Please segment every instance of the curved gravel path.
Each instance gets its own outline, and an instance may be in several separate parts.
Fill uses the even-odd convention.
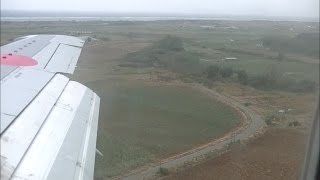
[[[219,139],[213,141],[205,145],[197,147],[186,152],[169,158],[167,159],[161,160],[161,167],[168,168],[168,169],[181,166],[186,162],[192,161],[196,158],[204,155],[208,153],[213,152],[222,148],[227,145],[230,141],[231,136],[236,133],[236,140],[240,140],[242,141],[247,139],[254,135],[257,131],[265,126],[265,123],[259,114],[256,113],[251,109],[231,98],[218,93],[212,90],[202,88],[202,91],[206,91],[205,93],[212,96],[221,101],[228,104],[233,107],[239,110],[244,114],[246,118],[246,122],[242,126]],[[137,180],[143,179],[154,176],[158,172],[160,167],[159,163],[155,164],[145,167],[141,168],[121,177],[113,178],[114,179]],[[195,87],[193,86],[192,88],[197,88],[197,86]]]

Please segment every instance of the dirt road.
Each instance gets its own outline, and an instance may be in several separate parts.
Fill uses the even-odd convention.
[[[264,134],[245,144],[236,145],[227,152],[217,157],[211,158],[194,166],[187,167],[174,172],[170,172],[169,176],[164,176],[158,179],[165,180],[195,180],[199,179],[204,180],[210,180],[214,179],[225,180],[257,180],[255,179],[264,180],[288,180],[299,179],[300,172],[302,168],[306,143],[307,133],[293,128],[268,128]]]
[[[202,88],[201,90],[208,94],[208,95],[213,96],[217,99],[223,102],[228,104],[244,113],[245,114],[247,123],[244,123],[242,127],[241,127],[221,138],[202,146],[194,148],[194,149],[161,161],[161,167],[168,168],[168,169],[181,166],[186,162],[191,161],[196,158],[204,155],[208,153],[213,152],[222,148],[227,145],[230,141],[232,134],[236,133],[236,140],[245,140],[247,139],[257,132],[257,131],[265,126],[265,124],[261,116],[256,113],[251,109],[247,107],[233,99],[220,94],[212,90]],[[126,180],[144,179],[153,176],[158,172],[160,167],[160,162],[134,171],[128,174],[121,177],[117,177],[113,179],[128,179]],[[197,86],[192,86],[192,88],[201,88]]]

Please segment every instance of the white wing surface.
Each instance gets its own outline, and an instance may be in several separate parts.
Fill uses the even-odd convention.
[[[71,81],[65,76],[58,73],[73,73],[85,41],[75,37],[59,35],[33,35],[21,38],[15,42],[1,47],[1,179],[28,179],[32,180],[55,179],[93,179],[97,132],[100,98],[91,90],[77,82]]]

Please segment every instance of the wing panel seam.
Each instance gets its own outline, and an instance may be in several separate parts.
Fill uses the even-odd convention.
[[[51,56],[46,64],[43,69],[46,69],[47,65],[51,62],[52,57],[54,56],[56,52],[59,48],[61,44],[60,42],[59,44],[56,48],[54,52]]]
[[[10,123],[0,134],[1,135],[6,132],[7,128],[8,129],[18,116],[20,116],[23,111],[24,113],[24,111],[34,100],[42,91],[55,76],[57,74],[55,73],[56,74],[52,76],[38,92],[37,95],[32,98],[20,112],[16,115],[14,120],[11,122]]]
[[[55,106],[59,99],[63,93],[69,82],[69,80],[64,86],[61,92],[55,101],[55,102],[51,108],[50,109],[49,113],[46,115],[44,120],[40,126],[34,137],[31,141],[25,152],[23,153],[22,157],[19,162],[15,169],[12,173],[10,177],[10,178],[14,175],[16,171],[19,167],[21,162],[23,161],[24,157],[29,150],[37,136],[44,125],[47,119],[50,114],[50,113]],[[37,96],[33,99],[35,99],[41,94],[42,90],[41,90],[39,94],[37,94]],[[47,84],[55,77],[54,75],[53,77]],[[21,114],[23,112],[22,110]],[[19,116],[18,114],[17,118]]]

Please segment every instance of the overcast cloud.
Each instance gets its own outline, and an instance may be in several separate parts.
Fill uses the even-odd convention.
[[[243,15],[266,16],[279,16],[302,17],[319,17],[319,0],[1,0],[1,10],[17,10],[40,11],[82,11],[114,13],[118,12],[122,13],[126,12],[149,13],[164,13],[187,14],[197,14],[199,15],[203,14],[222,15]]]

